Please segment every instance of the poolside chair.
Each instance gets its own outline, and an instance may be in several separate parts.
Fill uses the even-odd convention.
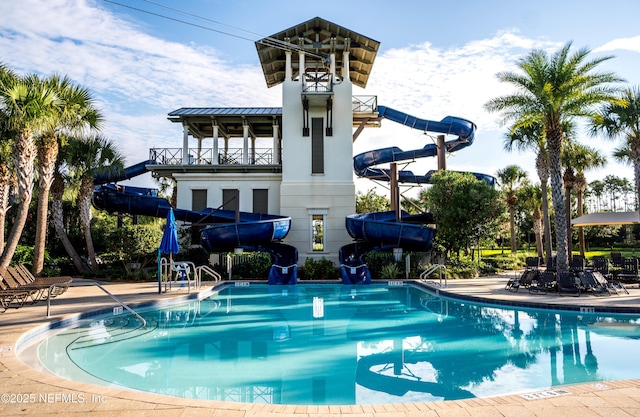
[[[617,280],[621,282],[634,284],[635,283],[640,283],[640,264],[638,258],[625,258],[622,266],[622,270],[617,276]]]
[[[45,300],[50,296],[55,297],[65,292],[69,285],[72,281],[72,277],[34,277],[25,265],[8,266],[2,277],[8,282],[12,283],[14,288],[32,291],[30,297],[34,303],[38,301]],[[50,289],[53,284],[57,285]]]
[[[599,272],[591,271],[582,271],[579,275],[580,282],[582,287],[584,291],[597,296],[602,295],[611,295],[611,292],[606,284],[606,280]],[[598,277],[595,277],[597,273]]]
[[[2,279],[0,279],[0,306],[3,308],[2,313],[3,313],[9,308],[17,308],[21,307],[29,300],[31,296],[33,291],[31,290],[14,288],[10,288],[8,284]]]
[[[625,258],[622,256],[621,252],[612,252],[611,255],[611,262],[614,267],[623,268]]]
[[[529,286],[529,292],[532,294],[546,294],[549,292],[557,291],[557,281],[556,272],[552,271],[542,271],[536,282]]]
[[[520,276],[516,277],[510,279],[505,286],[505,289],[512,292],[516,292],[522,287],[527,288],[533,284],[538,278],[540,274],[539,266],[540,264],[540,259],[536,257],[527,257],[526,260],[526,265],[525,269]]]
[[[572,257],[570,263],[569,267],[572,272],[578,273],[584,271],[586,267],[586,259],[576,255]]]
[[[560,295],[571,294],[575,296],[580,296],[582,290],[582,286],[578,277],[571,271],[558,271],[558,292]]]
[[[609,263],[607,259],[603,257],[591,257],[592,266],[592,270],[595,271],[600,272],[605,278],[610,279],[612,275],[609,270]]]
[[[619,294],[623,292],[629,294],[628,290],[626,288],[623,284],[616,280],[614,280],[611,274],[612,279],[608,279],[608,278],[598,271],[594,271],[594,278],[607,288],[611,294],[612,293]]]

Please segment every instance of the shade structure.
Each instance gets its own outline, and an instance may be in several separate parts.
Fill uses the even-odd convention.
[[[172,265],[172,255],[180,252],[177,233],[177,228],[173,209],[170,209],[167,214],[167,218],[161,242],[158,251],[158,276],[159,292],[161,292],[162,273],[161,268],[161,254],[169,254],[170,258],[170,268]]]
[[[590,213],[571,220],[571,224],[575,227],[580,226],[617,225],[630,224],[640,224],[640,214],[637,210],[633,212],[608,212]]]

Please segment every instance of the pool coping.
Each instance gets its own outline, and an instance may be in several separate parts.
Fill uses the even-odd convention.
[[[415,416],[481,415],[567,415],[586,416],[618,413],[622,415],[640,415],[640,379],[561,386],[568,394],[554,395],[553,391],[530,393],[531,399],[519,394],[495,397],[428,403],[412,403],[351,406],[307,406],[236,403],[210,400],[195,400],[142,392],[84,384],[40,372],[23,363],[15,353],[21,338],[41,328],[58,327],[63,320],[74,319],[67,314],[57,320],[39,325],[17,323],[0,326],[10,329],[0,333],[0,397],[7,394],[13,395],[30,393],[48,395],[52,401],[26,404],[13,404],[0,402],[0,411],[5,415],[39,415],[43,413],[79,413],[95,415],[174,415],[221,415],[254,417],[271,416],[309,416],[331,415],[404,417]],[[234,283],[226,282],[219,286],[206,288],[200,292],[161,299],[156,299],[132,305],[162,306],[208,296],[214,291]],[[455,288],[446,288],[444,297],[459,297],[464,300],[493,304],[496,300],[457,292]],[[87,318],[97,315],[95,303],[89,303],[79,315]],[[63,401],[66,394],[66,399],[83,398],[82,402]],[[14,351],[5,349],[10,339]],[[409,281],[428,289],[424,284],[414,280]],[[525,303],[527,308],[531,308],[532,303]],[[504,277],[499,278],[504,286]],[[107,308],[97,309],[109,312]]]

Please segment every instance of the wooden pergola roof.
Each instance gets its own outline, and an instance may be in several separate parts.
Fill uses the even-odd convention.
[[[354,84],[364,88],[367,83],[380,43],[374,40],[328,21],[317,17],[255,42],[265,79],[268,87],[276,86],[284,81],[285,73],[285,55],[286,49],[292,51],[295,57],[292,61],[293,66],[297,65],[297,56],[300,51],[306,52],[305,63],[317,61],[319,65],[327,64],[329,53],[335,53],[336,64],[338,68],[343,66],[343,51],[349,51],[349,72],[351,80]]]

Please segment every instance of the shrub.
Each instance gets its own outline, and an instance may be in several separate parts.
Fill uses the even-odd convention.
[[[299,270],[300,279],[315,280],[331,280],[339,278],[338,272],[331,261],[324,258],[317,260],[311,258],[307,258],[303,266]]]
[[[232,271],[233,277],[231,278],[248,278],[267,279],[272,263],[272,258],[268,253],[260,252],[250,253],[251,256],[243,255],[242,257],[243,261],[237,264],[233,265]]]
[[[401,271],[400,267],[395,263],[389,263],[391,264],[384,265],[381,270],[380,276],[384,279],[392,279],[397,278]]]

